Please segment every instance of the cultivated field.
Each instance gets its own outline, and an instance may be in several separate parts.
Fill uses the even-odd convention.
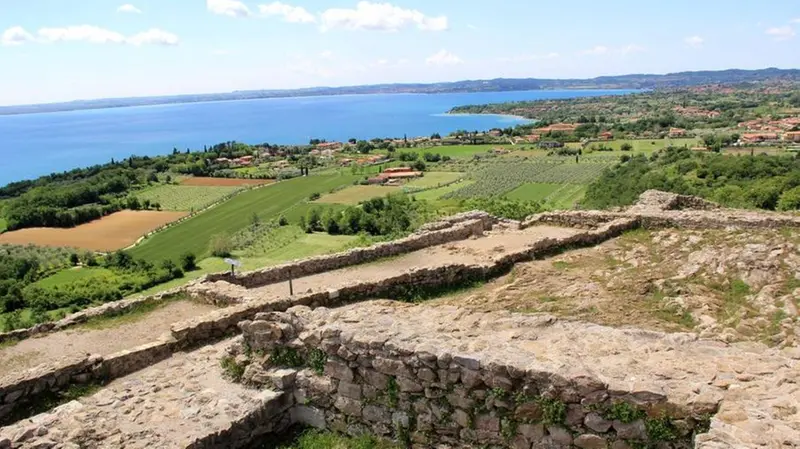
[[[186,186],[207,186],[228,187],[261,185],[275,182],[274,180],[266,179],[250,179],[228,178],[196,177],[189,177],[181,181],[181,185]]]
[[[568,209],[573,207],[574,203],[580,200],[583,196],[586,189],[586,185],[573,184],[533,183],[526,183],[515,189],[506,195],[507,198],[516,200],[535,201],[540,203],[544,202],[556,209]]]
[[[153,261],[162,260],[168,258],[175,259],[185,252],[193,252],[200,259],[210,254],[209,242],[213,236],[221,234],[232,235],[250,224],[254,213],[264,221],[276,220],[280,215],[295,205],[306,200],[314,192],[326,192],[341,186],[350,184],[359,177],[351,175],[319,175],[297,178],[280,182],[270,186],[241,193],[230,200],[164,231],[152,236],[130,251],[131,255]]]
[[[340,204],[354,205],[366,200],[377,197],[381,197],[393,193],[397,193],[402,191],[402,187],[372,185],[356,185],[337,191],[333,193],[324,195],[315,202],[321,203]]]
[[[477,154],[488,154],[489,151],[495,148],[503,148],[509,150],[521,149],[530,147],[531,145],[492,144],[491,144],[482,144],[478,145],[462,145],[440,146],[421,148],[415,148],[410,150],[422,154],[427,152],[434,153],[438,153],[444,156],[449,156],[453,158],[470,158]]]
[[[21,244],[31,244],[58,247],[72,247],[96,251],[112,251],[130,246],[143,235],[164,225],[177,220],[185,216],[186,212],[152,211],[136,211],[124,210],[73,228],[29,228],[3,233],[0,237],[0,243]]]
[[[620,151],[622,145],[626,143],[630,144],[633,148],[630,152],[650,152],[662,149],[668,146],[682,147],[683,146],[691,147],[700,143],[700,139],[694,138],[668,138],[664,139],[624,139],[599,142],[594,142],[588,145],[587,149],[603,146],[612,148],[616,151]]]
[[[549,158],[527,162],[507,162],[487,164],[486,168],[477,170],[468,176],[476,183],[467,186],[448,194],[445,198],[472,198],[498,196],[502,196],[527,183],[580,184],[586,184],[597,178],[607,165],[602,163],[579,163],[561,158]]]
[[[423,177],[415,179],[404,186],[413,189],[421,189],[434,187],[457,180],[458,179],[463,176],[463,173],[457,172],[426,172]]]
[[[160,185],[142,191],[136,194],[138,200],[148,200],[152,203],[159,203],[163,210],[187,211],[194,210],[200,210],[233,194],[242,189],[242,187],[232,186],[228,187],[216,186],[172,185]]]

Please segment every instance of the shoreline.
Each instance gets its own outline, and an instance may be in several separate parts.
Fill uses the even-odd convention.
[[[512,118],[518,120],[529,122],[536,122],[540,120],[512,114],[483,113],[472,113],[450,112],[444,113],[438,115],[445,116],[492,116],[508,118]]]

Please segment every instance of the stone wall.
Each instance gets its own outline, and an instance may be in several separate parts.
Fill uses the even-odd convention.
[[[206,275],[205,282],[225,281],[248,288],[252,288],[328,271],[365,263],[383,258],[396,256],[428,247],[465,239],[491,229],[495,219],[485,212],[474,211],[456,215],[424,226],[417,232],[405,238],[376,244],[366,248],[359,248],[330,255],[314,257],[260,270],[238,274],[232,277],[229,272]]]
[[[634,447],[690,448],[695,434],[705,430],[705,409],[693,409],[667,401],[660,388],[650,389],[646,384],[632,391],[619,391],[592,374],[584,373],[568,376],[556,370],[516,363],[513,359],[487,361],[466,351],[454,353],[438,346],[373,334],[361,334],[337,325],[336,312],[319,321],[309,318],[309,309],[297,308],[285,313],[258,314],[254,320],[241,322],[245,346],[251,355],[243,377],[246,383],[293,393],[295,403],[290,415],[295,423],[351,434],[370,433],[408,443],[415,448],[446,447],[504,447],[518,449],[544,448],[623,449]],[[285,369],[280,367],[302,365],[308,368]],[[358,319],[349,315],[343,319],[355,323]]]
[[[133,297],[103,304],[99,306],[85,309],[69,315],[57,321],[41,323],[29,328],[14,330],[0,334],[0,343],[16,340],[21,340],[51,332],[57,332],[88,321],[93,318],[123,314],[129,310],[141,305],[153,302],[157,303],[175,298],[183,293],[185,287],[177,287],[154,295]]]
[[[100,355],[89,355],[48,365],[43,365],[23,373],[13,374],[0,379],[0,422],[2,422],[19,407],[36,401],[42,398],[65,390],[74,385],[83,385],[93,383],[101,383],[139,370],[170,357],[176,347],[176,341],[168,334],[153,342],[142,345],[132,349],[118,352],[104,357]]]

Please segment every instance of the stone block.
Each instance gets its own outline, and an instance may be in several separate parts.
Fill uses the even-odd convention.
[[[297,371],[290,369],[274,369],[276,370],[271,370],[266,373],[266,377],[269,383],[276,389],[281,391],[291,389],[294,385],[297,373]]]
[[[378,423],[383,423],[387,424],[391,423],[391,415],[387,409],[383,407],[374,405],[366,405],[362,410],[362,418],[369,422]]]
[[[476,371],[480,369],[480,361],[477,357],[466,355],[457,355],[453,357],[453,362],[454,362],[468,370]]]
[[[535,422],[542,420],[543,412],[540,403],[533,401],[518,405],[515,411],[515,416],[517,420]]]
[[[376,357],[372,362],[373,368],[380,373],[388,375],[411,378],[413,375],[407,366],[402,362],[398,360],[389,359],[382,357]]]
[[[392,413],[391,417],[392,423],[395,428],[399,428],[406,429],[410,428],[410,418],[407,412],[400,411]]]
[[[352,399],[340,396],[338,396],[334,403],[334,407],[341,411],[343,413],[350,416],[359,417],[361,416],[362,405],[359,401]]]
[[[380,390],[385,390],[388,386],[389,376],[378,372],[371,369],[367,369],[361,368],[359,372],[362,378],[370,385]]]
[[[344,363],[336,360],[329,359],[326,363],[324,371],[325,375],[332,377],[336,379],[343,380],[348,382],[352,382],[354,378],[354,374],[352,369]]]
[[[637,420],[631,423],[625,423],[615,420],[612,425],[617,434],[618,437],[622,439],[636,439],[643,440],[647,439],[647,434],[645,425],[643,420]]]
[[[540,441],[545,435],[545,429],[543,423],[537,423],[533,424],[520,424],[517,428],[517,432],[526,438],[530,441]]]
[[[340,381],[337,391],[339,395],[356,400],[360,400],[362,396],[362,389],[360,385],[352,383],[345,381]]]
[[[590,434],[581,435],[574,439],[573,444],[579,448],[584,449],[607,449],[608,442],[603,438],[599,436]]]
[[[469,428],[473,425],[471,416],[466,412],[460,409],[456,409],[452,415],[453,420],[460,426],[464,428]]]
[[[432,383],[437,381],[437,377],[435,373],[431,369],[427,368],[422,368],[417,372],[417,377],[423,381]]]
[[[456,392],[449,394],[446,397],[447,400],[452,406],[468,410],[474,408],[475,401],[472,399]]]
[[[475,418],[475,429],[479,431],[500,432],[500,419],[489,415],[480,415]]]
[[[424,391],[424,387],[414,380],[410,378],[398,377],[396,381],[401,392],[418,393]]]
[[[584,425],[588,428],[595,432],[600,433],[604,433],[608,431],[612,426],[612,422],[603,418],[601,415],[595,412],[591,412],[585,417],[584,421]]]
[[[573,442],[573,438],[570,432],[562,427],[552,425],[547,427],[548,434],[554,443],[561,445],[570,446]]]

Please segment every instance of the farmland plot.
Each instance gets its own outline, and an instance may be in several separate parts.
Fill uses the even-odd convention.
[[[137,193],[137,198],[141,201],[148,200],[152,203],[158,203],[163,210],[187,211],[194,210],[200,210],[226,198],[241,190],[241,187],[233,186],[227,187],[180,185],[161,185],[156,187],[150,188]]]

